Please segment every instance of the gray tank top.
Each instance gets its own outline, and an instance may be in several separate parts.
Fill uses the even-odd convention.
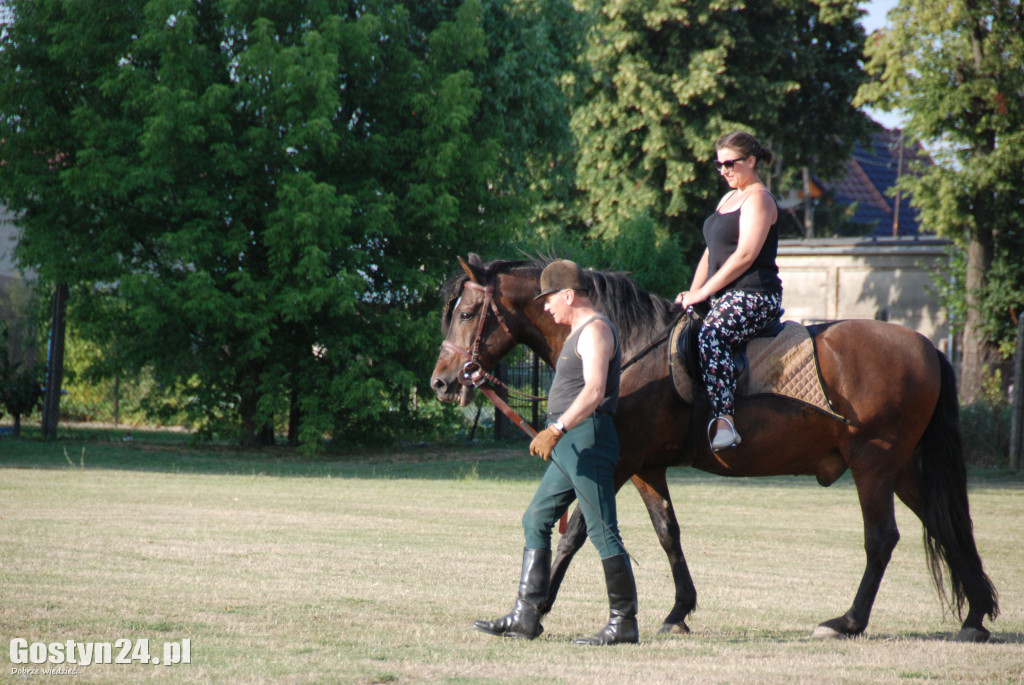
[[[569,407],[584,387],[582,360],[577,351],[577,346],[580,334],[593,321],[599,319],[605,322],[613,332],[615,348],[611,359],[609,360],[605,394],[596,411],[600,413],[613,414],[617,408],[620,380],[621,352],[617,330],[603,314],[597,314],[586,322],[567,338],[557,361],[554,378],[548,395],[548,413],[549,421],[556,421]]]

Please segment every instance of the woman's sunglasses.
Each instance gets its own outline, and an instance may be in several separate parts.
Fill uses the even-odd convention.
[[[746,156],[741,157],[733,159],[720,162],[716,160],[714,163],[720,172],[723,168],[731,170],[736,163],[745,160]]]

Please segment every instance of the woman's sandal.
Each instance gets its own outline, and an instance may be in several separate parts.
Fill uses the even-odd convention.
[[[712,451],[717,452],[740,445],[743,440],[736,430],[732,421],[723,416],[712,419],[709,423],[707,429],[709,443]],[[721,419],[728,424],[727,428],[717,430],[713,439],[711,435],[712,429],[718,419]]]

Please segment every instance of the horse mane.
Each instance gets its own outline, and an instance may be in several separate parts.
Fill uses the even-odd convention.
[[[654,330],[667,324],[672,314],[673,304],[664,298],[639,288],[626,273],[586,269],[592,280],[592,301],[596,309],[606,315],[615,326],[624,345],[637,340],[646,342]],[[445,303],[441,319],[442,335],[450,328],[453,306],[468,278],[460,269],[440,287],[441,300]],[[514,261],[497,260],[484,264],[486,283],[500,273],[507,273],[520,268],[531,268],[540,271],[556,258],[539,257],[535,259]]]
[[[664,298],[639,288],[636,284],[625,272],[607,272],[588,269],[592,279],[593,288],[592,297],[595,308],[605,314],[618,330],[624,345],[637,341],[648,342],[651,336],[660,328],[666,325],[672,316],[672,303]]]

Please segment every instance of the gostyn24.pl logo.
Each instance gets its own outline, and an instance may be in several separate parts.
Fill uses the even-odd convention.
[[[177,642],[163,642],[161,651],[152,655],[149,639],[118,639],[112,642],[79,642],[72,640],[61,642],[30,642],[23,638],[15,638],[10,641],[9,655],[12,666],[10,674],[15,675],[38,671],[38,674],[53,672],[71,673],[79,666],[88,666],[94,664],[148,664],[168,666],[191,663],[191,641],[187,638]],[[47,669],[40,668],[45,664]]]

